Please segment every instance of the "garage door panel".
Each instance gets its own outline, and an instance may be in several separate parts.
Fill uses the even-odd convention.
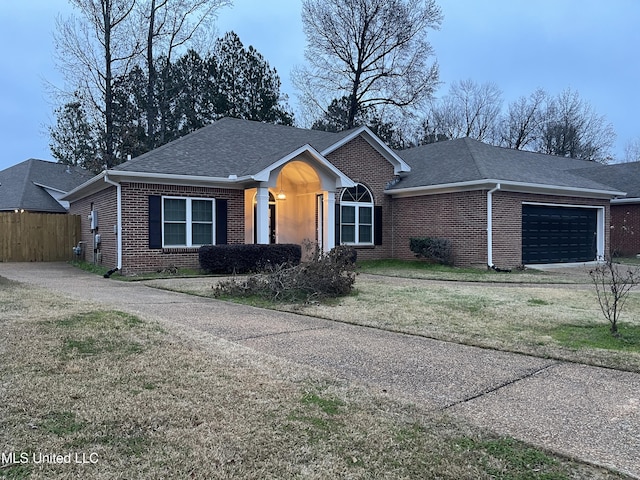
[[[580,262],[591,261],[596,258],[597,226],[597,210],[592,208],[558,207],[548,206],[522,205],[522,255],[523,263],[530,264]]]

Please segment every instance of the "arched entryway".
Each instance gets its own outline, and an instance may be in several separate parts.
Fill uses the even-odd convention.
[[[277,242],[302,244],[308,241],[317,242],[317,196],[322,194],[320,178],[312,166],[302,161],[292,161],[284,166],[277,176],[276,185],[273,190],[276,200],[276,206]]]
[[[327,251],[335,245],[335,219],[336,191],[343,187],[352,187],[354,182],[328,162],[316,151],[307,146],[291,154],[289,158],[277,162],[254,177],[256,184],[245,189],[245,242],[262,244],[273,243],[290,243],[303,245],[308,242],[320,245],[323,250]]]

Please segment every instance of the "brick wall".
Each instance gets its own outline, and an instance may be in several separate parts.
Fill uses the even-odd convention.
[[[378,259],[391,257],[392,235],[392,218],[391,199],[383,193],[386,184],[394,178],[394,167],[362,137],[357,137],[351,141],[328,155],[327,159],[335,166],[357,183],[361,183],[367,187],[373,195],[374,205],[382,207],[382,218],[383,232],[382,245],[375,246],[357,247],[359,259]],[[335,201],[340,202],[339,193]]]
[[[84,243],[84,260],[111,268],[115,268],[117,264],[117,237],[112,227],[117,224],[117,192],[116,187],[110,187],[93,195],[72,203],[69,210],[71,214],[81,215],[81,239]],[[101,243],[94,253],[93,234],[90,229],[90,222],[87,218],[93,206],[98,215],[98,232],[101,237]]]
[[[451,193],[400,198],[393,199],[393,222],[394,240],[392,257],[403,259],[415,259],[415,255],[409,250],[409,238],[414,237],[432,237],[445,238],[450,241],[455,264],[462,266],[486,266],[487,249],[486,244],[486,192],[480,191]]]
[[[611,253],[615,255],[628,256],[634,256],[640,253],[640,204],[612,204],[610,208],[611,212],[611,226],[610,230],[611,238]]]
[[[122,183],[122,201],[123,205],[122,220],[123,249],[122,256],[123,274],[128,275],[134,273],[152,271],[173,266],[180,268],[199,268],[198,248],[181,248],[149,249],[148,224],[148,197],[152,195],[228,199],[228,243],[244,243],[244,199],[242,190],[224,189],[201,187],[164,185],[136,183]]]
[[[122,235],[122,273],[126,275],[152,271],[170,266],[186,268],[198,268],[198,248],[148,249],[148,195],[196,197],[228,199],[228,243],[244,243],[244,204],[243,191],[239,190],[132,183],[123,183],[121,189],[123,206],[122,217],[122,231],[117,233]],[[98,213],[99,229],[102,239],[100,250],[102,254],[100,264],[109,268],[117,267],[117,235],[114,231],[114,227],[117,223],[117,191],[115,186],[107,189],[71,204],[70,213],[81,215],[82,225],[82,240],[86,242],[85,259],[93,263],[93,243],[88,217],[92,205]]]
[[[487,266],[487,190],[430,195],[394,199],[394,243],[392,257],[406,259],[416,258],[409,249],[409,241],[410,237],[428,236],[446,238],[451,241],[455,265],[483,267]],[[522,264],[522,202],[557,204],[562,205],[589,205],[605,207],[605,245],[609,245],[609,202],[605,200],[598,200],[582,198],[497,191],[493,195],[493,263],[497,268],[513,268]]]

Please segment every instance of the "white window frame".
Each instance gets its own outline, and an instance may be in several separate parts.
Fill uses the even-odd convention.
[[[360,187],[366,190],[372,202],[365,202],[343,201],[343,198],[348,189],[343,190],[340,197],[340,243],[346,245],[364,245],[369,246],[374,245],[375,228],[374,221],[374,204],[372,192],[363,184],[359,183],[355,187]],[[351,223],[347,225],[354,225],[355,233],[354,231],[355,242],[349,242],[343,241],[342,229],[345,224],[343,222],[342,207],[354,207],[355,213],[355,224]],[[371,241],[360,242],[360,207],[368,208],[370,209],[371,221]]]
[[[192,205],[194,201],[206,201],[211,202],[212,211],[211,226],[211,234],[212,244],[215,244],[215,224],[216,220],[215,215],[215,199],[211,198],[174,196],[162,196],[162,244],[163,248],[184,248],[199,247],[204,244],[193,244],[193,234]],[[186,234],[186,244],[169,244],[165,243],[165,225],[167,222],[165,219],[165,199],[172,200],[185,200],[186,216],[185,222]],[[209,223],[199,221],[195,224]]]

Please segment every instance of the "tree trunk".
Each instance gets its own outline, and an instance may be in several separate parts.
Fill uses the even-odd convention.
[[[154,64],[153,48],[154,40],[155,19],[156,9],[156,0],[151,0],[150,15],[147,39],[147,59],[148,75],[146,107],[147,125],[147,147],[152,150],[156,145],[155,139],[156,125],[156,110],[154,88],[156,82],[157,74]]]

